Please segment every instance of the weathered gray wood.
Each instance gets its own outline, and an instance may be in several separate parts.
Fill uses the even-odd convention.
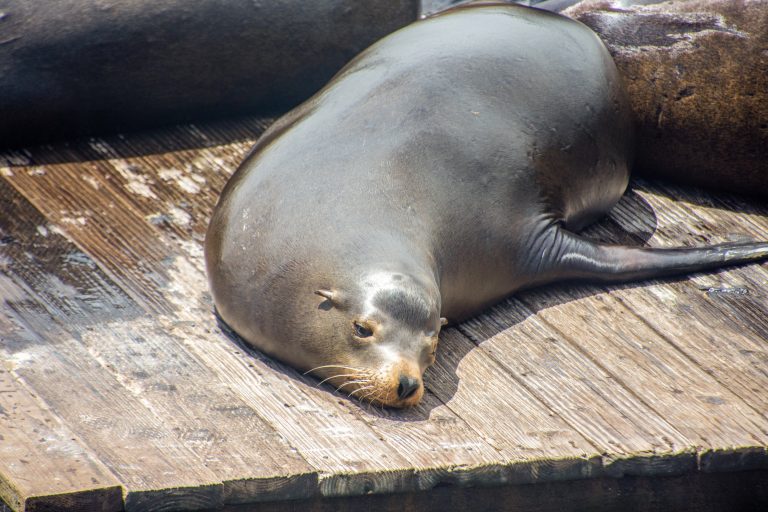
[[[536,311],[541,320],[558,331],[560,335],[599,364],[648,406],[694,443],[700,451],[701,467],[726,469],[764,467],[767,461],[765,451],[767,422],[746,404],[706,373],[613,297],[603,294],[583,298],[563,304],[562,291],[547,290],[526,294],[523,302]]]
[[[15,356],[14,372],[43,399],[46,403],[98,456],[120,481],[125,491],[126,510],[147,510],[171,504],[178,509],[187,510],[223,504],[221,482],[203,465],[202,461],[175,439],[175,435],[136,398],[127,393],[111,375],[76,349],[77,340],[54,324],[48,314],[21,309],[17,320],[40,336],[34,344],[14,354],[3,353],[4,358]],[[46,349],[45,342],[56,339],[58,344],[57,351],[53,353]],[[48,323],[47,329],[40,327],[40,323]]]
[[[760,414],[768,415],[768,295],[768,269],[763,265],[756,264],[712,273],[701,273],[687,279],[648,287],[645,294],[632,289],[618,291],[613,294],[642,316],[645,322],[661,333],[716,380],[737,394]],[[685,202],[672,202],[668,197],[648,191],[641,196],[659,212],[659,221],[663,227],[651,241],[656,246],[667,246],[680,239],[690,241],[716,243],[743,237],[768,238],[768,209],[748,212],[736,212],[714,207],[691,206]],[[672,315],[651,314],[660,302]],[[689,321],[682,323],[676,318],[683,314]],[[687,195],[681,191],[675,191],[676,195]]]
[[[556,414],[543,406],[533,395],[514,381],[504,368],[455,329],[445,329],[442,334],[436,363],[425,377],[426,384],[458,415],[477,431],[486,441],[497,449],[510,467],[509,481],[517,483],[590,477],[601,473],[601,468],[598,450]]]
[[[717,331],[698,330],[695,314],[692,319],[688,314],[702,304],[699,297],[687,295],[682,291],[690,282],[684,278],[677,283],[649,284],[620,287],[609,295],[601,294],[590,297],[593,292],[586,289],[570,288],[582,297],[577,303],[559,304],[565,300],[556,289],[526,294],[526,300],[537,311],[539,316],[571,339],[577,346],[618,378],[648,404],[692,440],[697,434],[704,442],[701,464],[708,469],[726,468],[748,464],[760,467],[765,464],[766,425],[751,403],[734,395],[694,361],[723,357],[729,360],[730,369],[723,372],[748,370],[752,366],[742,358],[731,359],[719,349]],[[636,194],[624,201],[610,216],[630,232],[640,234],[647,230],[648,222],[634,218],[632,213],[643,209]],[[677,214],[663,223],[664,228],[691,228],[684,220],[697,221],[687,213]],[[655,294],[656,308],[633,309],[645,299],[630,301],[631,296],[640,297],[646,289]],[[670,316],[658,323],[670,301],[674,304],[683,303],[684,316]],[[656,211],[660,221],[677,207],[673,201],[651,205]],[[667,238],[665,245],[684,243],[685,237],[678,234],[673,242]],[[671,327],[676,323],[682,326],[673,337],[664,325]],[[690,351],[681,353],[680,347],[688,345]],[[599,228],[592,233],[605,234]],[[580,315],[584,322],[574,322]],[[618,317],[621,321],[604,320]],[[703,343],[699,336],[710,340]],[[648,327],[656,321],[656,328]],[[715,356],[707,354],[713,349]]]
[[[642,402],[600,366],[570,345],[558,332],[541,323],[534,314],[519,301],[511,300],[459,326],[460,330],[480,345],[480,349],[491,354],[519,385],[529,390],[552,410],[564,418],[569,425],[592,442],[603,455],[603,462],[609,475],[618,476],[625,474],[644,475],[678,474],[696,470],[695,445],[654,411]],[[497,326],[511,326],[500,330]]]
[[[174,343],[146,317],[108,319],[114,311],[94,311],[89,302],[108,304],[110,297],[121,295],[81,252],[73,268],[65,263],[78,251],[53,232],[24,228],[41,224],[42,219],[1,182],[4,197],[10,197],[15,206],[2,224],[3,233],[13,233],[15,240],[4,249],[13,278],[23,280],[15,286],[21,296],[5,298],[34,339],[19,351],[6,354],[17,359],[16,370],[53,407],[119,477],[126,487],[126,509],[159,507],[169,501],[177,508],[196,508],[263,499],[308,497],[316,493],[316,476],[301,458],[230,391],[215,385],[208,386],[204,370],[182,352],[174,352]],[[46,271],[79,284],[81,288],[62,282],[52,289]],[[142,313],[124,296],[120,306],[136,315]],[[2,348],[12,351],[13,344]],[[96,280],[99,286],[89,287]]]
[[[28,512],[41,509],[64,509],[76,511],[98,510],[115,511],[122,509],[122,490],[118,481],[93,453],[78,440],[76,435],[35,396],[8,368],[11,364],[5,361],[0,368],[0,499],[8,503],[17,512]],[[0,306],[0,340],[4,341],[9,334],[19,329],[4,313]],[[11,287],[4,276],[0,275],[0,292],[5,297]]]

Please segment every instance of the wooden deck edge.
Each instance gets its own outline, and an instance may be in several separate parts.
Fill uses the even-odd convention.
[[[297,474],[268,478],[233,480],[223,482],[223,498],[226,505],[236,504],[290,500],[314,498],[318,494],[319,478],[316,472]]]
[[[320,496],[327,498],[348,498],[365,495],[380,495],[396,493],[424,492],[444,486],[465,488],[554,483],[582,480],[617,479],[631,477],[654,478],[679,477],[692,477],[699,474],[768,470],[768,451],[765,447],[745,446],[726,450],[696,449],[692,447],[677,452],[632,454],[611,456],[607,454],[583,459],[543,459],[506,463],[414,469],[410,478],[404,473],[398,473],[396,477],[385,479],[390,485],[382,486],[377,473],[357,473],[320,475]],[[265,502],[269,499],[258,499]]]
[[[404,470],[346,473],[328,473],[320,475],[319,486],[320,495],[324,497],[343,497],[376,494],[386,494],[402,492],[412,492],[419,491],[414,469]]]
[[[425,491],[444,486],[466,487],[515,485],[542,482],[591,478],[601,473],[599,457],[588,458],[538,459],[526,461],[507,463],[501,462],[497,463],[429,468],[416,470],[417,491]]]
[[[601,458],[603,463],[604,476],[614,478],[620,478],[628,476],[647,477],[654,477],[677,476],[696,473],[699,469],[698,463],[699,455],[697,451],[692,448],[687,450],[660,454],[656,453],[632,454],[625,457],[605,455]]]
[[[15,512],[26,512],[64,510],[98,510],[104,512],[117,512],[123,510],[123,490],[121,486],[112,486],[67,493],[61,493],[46,495],[38,495],[24,496],[14,490],[5,482],[0,482],[0,512],[10,511]]]
[[[352,512],[363,510],[370,512],[423,512],[453,510],[468,512],[486,512],[490,510],[534,510],[541,512],[589,511],[646,510],[651,503],[654,510],[674,510],[678,512],[722,512],[768,510],[768,470],[727,473],[696,473],[673,476],[626,476],[619,478],[602,477],[563,481],[513,485],[464,487],[449,485],[441,485],[428,491],[332,498],[318,497],[308,500],[296,500],[224,507],[223,512]]]
[[[114,486],[70,493],[45,496],[35,496],[27,497],[19,512],[47,512],[57,510],[96,510],[104,512],[123,511],[123,490],[121,486]]]
[[[702,451],[699,455],[698,466],[701,472],[705,473],[728,472],[733,472],[745,470],[768,470],[768,447],[750,446],[744,447],[736,447],[729,449],[713,449]],[[768,486],[768,480],[765,485]]]
[[[16,512],[27,512],[31,510],[99,510],[105,512],[123,510],[123,490],[120,482],[89,448],[62,421],[10,368],[10,363],[0,361],[0,501]],[[3,311],[0,311],[0,333],[4,326]],[[32,440],[24,437],[30,432],[34,433]],[[0,296],[4,290],[0,282]]]
[[[371,511],[448,510],[450,503],[464,503],[460,510],[486,510],[489,504],[497,504],[500,511],[508,507],[533,508],[539,512],[577,510],[610,510],[654,501],[661,509],[703,511],[759,510],[768,507],[768,469],[723,472],[708,472],[696,470],[675,475],[659,474],[610,476],[606,474],[567,479],[540,480],[533,482],[506,480],[502,477],[483,481],[477,478],[466,478],[468,469],[458,467],[445,472],[446,477],[438,481],[430,480],[434,486],[417,490],[340,496],[316,495],[291,495],[289,489],[311,482],[311,478],[292,479],[284,494],[254,494],[255,498],[233,500],[227,497],[227,487],[243,486],[252,490],[257,481],[233,481],[224,483],[224,509],[221,502],[213,506],[209,498],[190,501],[190,488],[137,493],[126,496],[125,509],[120,486],[59,495],[30,497],[21,506],[0,500],[0,512],[22,512],[61,510],[95,510],[108,511],[165,509],[174,507],[173,495],[184,504],[183,509],[194,510],[193,503],[199,504],[201,510],[213,507],[228,512],[275,511],[297,511],[318,512],[367,510]],[[491,474],[512,474],[509,466],[492,465],[482,469]],[[563,496],[562,501],[552,501],[551,496]],[[699,497],[687,504],[685,496]],[[647,463],[652,465],[658,458],[648,457]],[[724,497],[734,498],[733,502],[724,501]],[[196,488],[193,493],[199,495],[202,489]]]
[[[153,510],[183,503],[182,509],[191,510],[225,506],[227,510],[249,510],[248,506],[258,503],[271,507],[307,505],[316,506],[327,501],[352,500],[366,496],[413,496],[418,500],[420,495],[443,489],[461,490],[507,488],[535,485],[544,486],[562,484],[570,488],[576,486],[595,487],[593,483],[637,479],[662,482],[670,478],[701,479],[703,475],[729,479],[732,474],[763,474],[768,485],[768,450],[757,447],[741,447],[728,450],[687,451],[670,454],[645,454],[622,458],[596,457],[581,459],[541,459],[516,463],[444,467],[425,470],[407,470],[392,473],[388,486],[381,487],[381,473],[355,473],[328,475],[319,479],[316,473],[261,479],[234,480],[208,486],[135,492],[128,492],[123,503],[123,490],[119,485],[78,492],[45,496],[29,496],[20,501],[5,485],[0,496],[10,511],[19,512],[46,510],[89,510],[116,511]]]
[[[389,478],[380,479],[381,473],[342,473],[321,475],[319,483],[320,496],[327,498],[351,498],[356,496],[422,492],[445,486],[465,488],[536,484],[545,484],[583,480],[618,479],[630,477],[654,478],[677,477],[692,477],[698,474],[768,470],[768,452],[765,447],[747,446],[725,450],[699,449],[691,448],[675,452],[634,454],[611,456],[607,454],[583,459],[543,459],[506,463],[440,467],[393,472]],[[260,498],[259,502],[269,502],[268,498]],[[256,501],[247,498],[240,503]],[[382,480],[388,484],[382,486]]]
[[[224,486],[220,483],[213,483],[208,485],[137,491],[128,492],[124,498],[124,508],[126,512],[138,512],[162,510],[195,510],[218,509],[224,507]]]
[[[339,498],[366,495],[400,493],[427,491],[442,486],[468,487],[514,485],[544,482],[564,481],[591,478],[604,475],[600,457],[596,457],[554,459],[548,458],[466,466],[441,466],[425,469],[405,469],[388,473],[388,478],[382,478],[382,472],[341,473],[321,475],[320,482],[320,495],[327,498]]]

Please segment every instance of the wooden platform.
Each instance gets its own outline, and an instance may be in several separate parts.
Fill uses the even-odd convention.
[[[204,272],[201,247],[208,216],[224,183],[268,121],[248,119],[235,122],[176,128],[0,154],[0,496],[12,510],[190,510],[272,503],[268,509],[327,510],[358,506],[426,510],[460,498],[469,510],[536,503],[540,511],[557,496],[558,510],[626,506],[627,495],[660,503],[659,482],[671,482],[679,507],[722,502],[748,508],[768,503],[768,265],[755,265],[678,279],[617,286],[564,285],[526,292],[443,334],[436,365],[426,374],[427,395],[419,408],[406,411],[381,410],[362,405],[245,347],[216,324]],[[663,246],[768,238],[768,205],[638,181],[608,220],[589,229],[588,235],[617,242]]]

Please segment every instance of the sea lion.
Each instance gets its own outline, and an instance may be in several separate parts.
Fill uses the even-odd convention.
[[[7,147],[87,133],[122,130],[230,115],[282,113],[314,94],[347,62],[379,38],[417,19],[419,0],[326,0],[319,2],[300,0],[263,1],[251,0],[98,0],[0,0],[0,146]]]
[[[729,191],[768,199],[768,31],[768,1],[704,0],[679,1],[639,6],[632,0],[615,1],[587,0],[567,9],[563,14],[586,24],[603,40],[612,56],[627,89],[637,128],[635,173],[651,178],[704,187],[720,192]]]
[[[327,86],[268,130],[227,184],[212,215],[205,245],[206,263],[215,304],[222,319],[253,346],[301,370],[313,373],[358,399],[396,407],[415,405],[423,394],[422,372],[433,362],[440,328],[448,320],[457,322],[522,288],[565,279],[621,281],[680,273],[768,257],[768,244],[728,244],[706,248],[661,250],[605,246],[573,234],[608,211],[620,199],[628,182],[633,145],[631,111],[614,64],[600,40],[584,25],[553,13],[507,4],[468,5],[413,24],[379,41],[347,65]]]

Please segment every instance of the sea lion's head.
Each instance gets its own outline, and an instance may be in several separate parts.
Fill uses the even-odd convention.
[[[306,371],[330,383],[340,392],[364,401],[394,407],[404,407],[418,404],[424,393],[423,374],[427,367],[434,363],[440,329],[445,320],[440,317],[440,299],[435,286],[412,275],[398,272],[376,272],[363,275],[356,283],[317,289],[315,307],[312,313],[313,323],[323,345],[321,350],[313,354],[312,365]],[[306,360],[302,366],[309,366]]]
[[[440,295],[434,278],[426,277],[417,272],[354,270],[342,265],[336,271],[326,268],[321,271],[314,267],[323,259],[296,261],[265,267],[263,273],[253,274],[253,259],[227,256],[227,251],[221,251],[218,237],[210,236],[207,254],[209,277],[216,307],[222,319],[249,344],[299,370],[333,386],[339,392],[362,401],[393,407],[404,407],[416,405],[424,394],[423,373],[434,362],[439,332],[445,320],[440,317]]]
[[[334,387],[341,393],[363,401],[395,407],[416,405],[424,394],[423,373],[434,361],[441,323],[441,299],[433,262],[425,248],[399,235],[371,234],[361,243],[357,236],[348,241],[336,233],[344,219],[331,222],[321,217],[312,227],[305,227],[311,220],[299,208],[289,209],[278,217],[266,206],[277,199],[257,196],[270,189],[265,185],[255,191],[242,182],[242,173],[229,182],[212,217],[206,238],[205,257],[211,292],[220,317],[246,342],[267,354]],[[307,232],[299,236],[287,236],[299,225]],[[252,214],[255,204],[262,205],[263,213]]]

